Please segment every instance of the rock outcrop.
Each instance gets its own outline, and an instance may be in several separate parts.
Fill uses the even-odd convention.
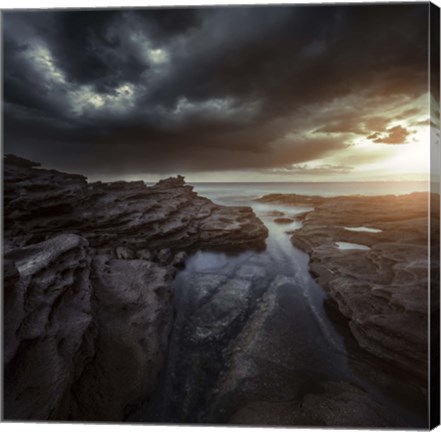
[[[148,188],[143,181],[134,182],[88,183],[84,176],[37,168],[38,164],[16,157],[6,156],[4,160],[4,226],[7,247],[19,247],[44,240],[54,235],[67,232],[80,235],[88,240],[90,246],[100,252],[116,254],[117,248],[124,247],[126,255],[129,250],[140,252],[145,249],[155,253],[162,249],[185,250],[200,248],[218,248],[234,250],[263,247],[268,230],[255,216],[251,208],[219,206],[194,192],[192,186],[185,184],[182,176],[161,181]]]
[[[184,264],[187,251],[199,248],[234,250],[264,247],[267,230],[249,207],[221,207],[197,195],[181,176],[161,181],[150,188],[142,182],[87,183],[86,177],[39,168],[36,163],[10,155],[4,158],[4,415],[8,420],[68,420],[121,421],[147,399],[156,387],[162,368],[173,316],[171,284],[177,268]]]
[[[427,389],[428,355],[428,197],[428,193],[414,193],[410,195],[365,197],[357,196],[328,198],[293,195],[271,195],[260,198],[264,202],[274,202],[292,205],[310,205],[314,210],[302,215],[303,226],[292,233],[292,243],[310,255],[310,271],[338,306],[341,313],[348,318],[350,329],[362,348],[398,367],[421,384],[421,388]],[[365,250],[356,250],[353,244],[366,246]],[[347,248],[338,248],[338,242],[343,242]],[[439,227],[434,234],[439,239]]]

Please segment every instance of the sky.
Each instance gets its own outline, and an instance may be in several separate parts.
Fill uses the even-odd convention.
[[[428,3],[408,4],[283,6],[225,7],[3,12],[4,151],[41,162],[43,166],[87,175],[91,180],[141,179],[152,181],[180,173],[189,181],[330,181],[427,180],[429,167],[430,106],[432,110],[432,127],[439,127],[439,90],[428,92]]]

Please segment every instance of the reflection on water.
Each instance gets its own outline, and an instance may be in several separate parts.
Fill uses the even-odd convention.
[[[190,271],[201,272],[217,270],[220,270],[228,265],[231,261],[226,254],[222,253],[203,252],[199,251],[194,255],[187,261],[186,268]]]
[[[336,242],[337,247],[342,250],[364,250],[362,251],[368,250],[371,248],[369,247],[364,245],[346,242]]]
[[[361,227],[344,227],[345,230],[356,232],[362,232],[375,233],[379,233],[383,231],[380,229],[371,228],[363,226],[359,226]]]

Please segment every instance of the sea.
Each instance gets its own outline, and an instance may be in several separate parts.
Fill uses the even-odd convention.
[[[229,200],[245,196],[252,198],[257,198],[264,195],[275,193],[324,196],[325,197],[355,195],[375,196],[378,195],[397,195],[408,194],[414,192],[425,192],[429,191],[429,183],[426,181],[406,181],[400,182],[395,181],[391,182],[251,182],[246,183],[236,182],[220,182],[190,183],[200,195],[208,198],[221,200],[226,197]]]

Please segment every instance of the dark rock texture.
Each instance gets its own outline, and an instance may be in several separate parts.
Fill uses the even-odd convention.
[[[249,207],[226,207],[217,205],[193,192],[192,186],[186,185],[182,176],[161,181],[149,188],[141,181],[133,182],[93,183],[89,184],[83,176],[63,173],[53,170],[40,169],[37,164],[13,156],[6,156],[4,162],[4,226],[7,245],[17,247],[44,240],[48,237],[67,232],[80,235],[88,240],[90,246],[100,252],[128,255],[133,251],[147,250],[157,252],[163,249],[216,248],[241,249],[262,247],[268,231]]]
[[[242,249],[264,247],[267,230],[249,207],[221,207],[197,195],[180,177],[164,180],[151,187],[145,186],[143,182],[87,183],[85,177],[38,168],[38,164],[13,156],[5,156],[4,164],[4,417],[8,419],[121,421],[149,397],[155,388],[164,364],[164,358],[173,316],[170,285],[177,268],[185,264],[186,250],[198,248]]]
[[[408,426],[390,414],[384,407],[373,401],[366,392],[347,382],[336,382],[330,381],[318,385],[314,393],[309,393],[302,397],[289,401],[276,403],[263,401],[251,402],[238,410],[231,419],[231,423],[241,425],[289,426],[293,424],[308,427],[314,426],[319,427],[345,427],[352,428],[369,426],[371,428],[388,428],[391,424],[404,428]]]
[[[328,198],[293,195],[269,195],[260,199],[264,202],[273,202],[291,205],[312,205],[315,209],[302,217],[303,226],[292,233],[292,242],[310,255],[310,271],[337,304],[341,313],[348,318],[351,331],[362,347],[373,354],[397,366],[419,382],[424,390],[427,384],[428,359],[427,355],[428,343],[428,193],[414,193],[408,195],[367,197],[357,196]],[[339,249],[335,242],[345,242],[368,246],[370,250]],[[350,227],[365,227],[378,229],[382,232],[349,231]],[[439,227],[435,235],[439,236]]]

